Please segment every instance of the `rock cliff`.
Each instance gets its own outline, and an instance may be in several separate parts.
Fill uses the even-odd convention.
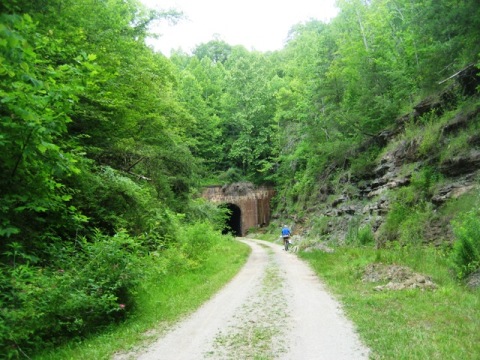
[[[456,199],[479,195],[480,173],[480,105],[477,90],[480,83],[475,66],[469,66],[448,79],[451,84],[437,95],[425,99],[412,108],[411,112],[398,118],[392,128],[385,130],[368,140],[348,155],[341,164],[332,164],[333,171],[319,179],[319,190],[302,215],[291,215],[298,233],[324,241],[348,242],[353,232],[368,226],[378,246],[397,239],[398,233],[389,229],[388,218],[392,216],[392,209],[406,203],[408,210],[423,208],[421,215],[429,212],[416,234],[421,241],[442,244],[453,239],[450,222],[454,212],[441,210]],[[361,172],[354,172],[349,166],[363,151],[367,151],[373,146],[380,148],[379,157]],[[400,193],[401,188],[409,188],[410,192]],[[331,173],[342,174],[334,180]],[[403,195],[413,199],[401,199]]]

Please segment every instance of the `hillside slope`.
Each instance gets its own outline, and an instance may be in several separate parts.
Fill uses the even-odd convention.
[[[461,212],[467,211],[479,204],[480,134],[480,105],[477,89],[479,82],[475,66],[469,66],[445,81],[446,89],[425,99],[412,108],[411,112],[397,119],[394,127],[386,129],[357,148],[344,155],[342,162],[332,163],[329,170],[318,177],[316,193],[308,194],[308,199],[289,216],[295,224],[296,232],[304,237],[318,241],[339,243],[360,242],[375,242],[378,247],[394,241],[402,243],[432,243],[439,245],[452,242],[451,220]]]

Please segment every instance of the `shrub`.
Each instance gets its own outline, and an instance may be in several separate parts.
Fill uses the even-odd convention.
[[[313,219],[312,218],[310,234],[313,236],[320,236],[325,235],[329,233],[330,225],[330,223],[334,221],[329,218],[325,216],[320,216]]]
[[[372,244],[375,242],[375,238],[372,229],[370,225],[366,225],[361,227],[360,227],[358,231],[357,237],[359,244],[364,245]]]
[[[52,267],[43,267],[36,265],[31,257],[19,246],[14,245],[8,253],[10,264],[2,266],[0,280],[0,306],[2,310],[0,324],[0,353],[10,357],[18,357],[21,352],[25,354],[31,350],[57,344],[69,338],[81,336],[95,332],[112,322],[122,319],[134,307],[133,292],[142,275],[142,268],[134,240],[123,232],[111,237],[97,233],[91,241],[79,241],[70,247],[65,246],[62,254],[58,254],[58,260]]]
[[[346,244],[353,245],[365,245],[374,244],[375,238],[370,224],[360,225],[360,219],[356,218],[352,218],[348,225],[347,232],[345,238]]]
[[[473,210],[460,217],[457,221],[453,221],[453,228],[456,239],[451,255],[452,265],[459,279],[463,279],[480,267],[480,210]]]
[[[204,222],[200,222],[189,225],[185,225],[180,231],[180,243],[186,256],[191,259],[198,259],[202,257],[204,253],[210,249],[216,240],[217,234],[210,223]]]
[[[231,183],[243,181],[244,179],[243,173],[241,169],[234,167],[230,167],[228,170],[218,176],[219,180],[227,183]]]
[[[367,151],[360,152],[358,155],[351,159],[352,162],[350,168],[352,175],[360,179],[372,177],[373,171],[376,166],[376,160],[380,152],[380,148],[374,146],[367,149]]]
[[[196,222],[207,221],[214,225],[215,229],[222,230],[230,217],[228,208],[226,206],[218,205],[207,201],[204,199],[200,198],[198,199],[193,199],[189,204],[187,215],[187,220],[192,223]]]
[[[359,229],[359,219],[355,217],[354,217],[348,222],[347,231],[345,235],[345,243],[348,244],[354,244],[357,242]]]
[[[441,181],[441,174],[431,167],[425,166],[420,171],[412,173],[411,184],[412,188],[418,196],[422,196],[423,199],[431,197],[434,187],[437,183]]]
[[[421,202],[414,207],[412,207],[410,212],[399,226],[399,235],[398,239],[402,245],[413,244],[418,245],[422,243],[424,236],[425,229],[429,221],[433,216],[433,210],[431,204],[426,202]]]
[[[419,148],[418,150],[421,155],[425,156],[429,156],[430,154],[438,152],[441,145],[441,132],[440,130],[446,120],[444,118],[443,123],[432,111],[431,113],[425,114],[419,121],[425,125],[421,128],[421,132]]]
[[[398,239],[399,233],[399,229],[401,224],[408,216],[411,210],[408,206],[400,202],[394,202],[393,205],[380,229],[380,234],[381,242],[388,241],[393,241]]]
[[[432,191],[433,185],[437,180],[436,173],[427,168],[414,174],[411,185],[396,190],[391,200],[392,205],[380,229],[379,238],[381,244],[387,241],[400,241],[403,245],[422,242],[424,235],[424,230],[429,218],[432,217],[432,209],[430,203],[424,199]]]

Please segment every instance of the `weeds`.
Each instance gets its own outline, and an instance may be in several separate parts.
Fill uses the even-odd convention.
[[[479,210],[475,210],[467,213],[454,222],[454,232],[456,236],[456,240],[451,257],[457,276],[461,279],[465,278],[480,267],[480,227]]]
[[[2,293],[0,303],[3,307],[0,337],[0,348],[11,357],[19,356],[19,352],[31,353],[40,348],[57,345],[73,337],[80,337],[86,334],[97,332],[109,324],[123,319],[135,306],[134,289],[140,282],[145,270],[138,254],[138,246],[126,233],[120,232],[116,236],[110,237],[97,233],[91,242],[84,239],[73,247],[64,249],[59,255],[54,267],[42,268],[32,262],[33,258],[25,253],[18,243],[11,243],[11,250],[4,254],[13,258],[13,267],[3,267],[0,288]]]
[[[358,236],[358,241],[360,245],[366,245],[373,244],[375,241],[374,235],[371,226],[367,224],[368,225],[363,226],[359,228],[357,236]]]
[[[142,267],[146,270],[139,285],[131,289],[135,307],[125,322],[106,328],[101,333],[71,342],[52,350],[48,350],[34,358],[41,360],[72,359],[107,359],[120,350],[128,350],[139,344],[152,340],[168,324],[176,320],[181,316],[197,308],[236,274],[248,256],[249,248],[245,245],[211,230],[204,225],[198,224],[199,226],[186,226],[179,234],[180,246],[157,252],[152,252],[150,256],[143,259]],[[193,249],[199,250],[194,254]]]
[[[370,247],[344,247],[333,253],[314,252],[301,254],[340,299],[348,316],[353,320],[362,339],[372,349],[372,359],[476,359],[480,351],[480,291],[472,292],[456,282],[455,278],[451,276],[448,254],[442,249],[397,245],[387,249],[376,250]],[[362,282],[362,277],[366,266],[374,262],[382,262],[388,264],[400,264],[408,266],[417,272],[429,275],[438,286],[436,291],[424,291],[417,289],[394,291],[374,291],[374,284]]]
[[[433,216],[433,209],[431,203],[425,200],[431,195],[432,189],[438,178],[427,168],[414,175],[411,186],[401,188],[394,192],[391,200],[392,204],[389,212],[386,217],[385,221],[381,226],[378,237],[380,243],[399,240],[403,245],[413,243],[418,244],[422,242],[426,225]]]

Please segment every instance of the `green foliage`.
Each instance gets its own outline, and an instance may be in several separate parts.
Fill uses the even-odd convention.
[[[421,172],[419,177],[413,180],[411,186],[402,188],[396,191],[394,197],[390,200],[392,205],[384,223],[382,224],[378,238],[380,244],[390,241],[397,241],[403,245],[422,244],[424,237],[424,232],[426,225],[433,214],[433,209],[430,203],[425,200],[425,193],[431,189],[431,178],[427,167],[424,172]]]
[[[357,236],[359,244],[362,245],[369,245],[374,243],[375,239],[371,226],[367,224],[368,225],[363,226],[359,228]]]
[[[479,216],[480,212],[476,209],[468,212],[457,219],[453,224],[454,233],[456,238],[451,255],[453,267],[459,279],[463,279],[473,272],[480,268],[480,220]]]
[[[367,149],[367,151],[363,151],[356,155],[351,161],[350,170],[353,176],[360,179],[364,178],[368,178],[372,176],[373,171],[376,166],[376,161],[381,149],[376,146],[372,146]]]
[[[196,182],[196,162],[186,144],[184,135],[191,123],[191,117],[175,99],[172,88],[174,81],[171,64],[163,57],[153,53],[143,42],[147,24],[163,15],[145,12],[135,1],[89,2],[63,2],[57,5],[55,1],[41,9],[21,1],[13,9],[32,13],[22,16],[2,14],[1,34],[2,81],[1,172],[0,178],[2,203],[0,210],[0,233],[11,237],[13,241],[25,241],[34,249],[43,247],[43,240],[50,242],[49,236],[60,238],[90,234],[95,227],[112,234],[123,228],[135,235],[150,230],[150,220],[166,206],[180,212],[185,206],[191,188]]]
[[[433,207],[427,203],[420,203],[420,204],[411,209],[410,213],[408,215],[399,225],[398,229],[399,233],[398,240],[400,244],[407,245],[421,245],[424,239],[424,232],[427,224],[434,214],[433,211]]]
[[[271,161],[275,148],[275,124],[274,117],[275,105],[270,85],[270,79],[274,76],[269,57],[255,52],[249,53],[240,48],[234,49],[225,65],[228,75],[225,85],[226,91],[222,99],[224,114],[223,133],[225,137],[225,152],[229,163],[242,170],[242,174],[252,181],[258,183],[266,177],[264,162]]]
[[[208,222],[214,229],[218,231],[222,231],[226,223],[230,216],[227,208],[218,205],[207,201],[201,198],[192,200],[189,204],[186,220],[190,223],[197,223]]]
[[[449,219],[452,219],[456,217],[460,214],[466,213],[478,207],[478,204],[480,204],[480,192],[476,191],[471,191],[473,192],[468,192],[456,198],[453,198],[448,201],[439,209],[439,213],[443,216]]]
[[[67,247],[52,246],[49,250],[55,253],[55,262],[49,267],[41,267],[34,264],[39,260],[25,252],[20,244],[14,242],[5,254],[10,264],[2,266],[0,285],[2,293],[0,300],[4,312],[0,326],[3,330],[0,339],[0,349],[11,356],[18,356],[19,352],[28,353],[61,344],[71,338],[82,338],[90,334],[104,330],[110,323],[120,321],[139,311],[136,298],[139,287],[145,278],[162,280],[163,276],[183,276],[202,267],[210,256],[211,250],[226,242],[226,238],[208,222],[183,223],[182,216],[170,216],[172,223],[170,231],[176,230],[176,238],[173,242],[165,236],[154,239],[151,235],[135,239],[123,232],[118,233],[113,236],[105,236],[98,232],[89,240],[82,238]]]
[[[390,241],[397,240],[399,231],[400,224],[407,218],[410,212],[410,208],[404,205],[405,204],[395,203],[393,207],[390,210],[387,217],[385,222],[381,228],[381,234],[380,238],[385,241]]]
[[[224,172],[219,175],[218,179],[224,183],[232,183],[239,182],[245,180],[245,178],[241,171],[242,170],[235,167],[231,167]]]
[[[350,245],[353,244],[357,243],[359,231],[359,219],[355,217],[352,217],[348,223],[347,230],[345,237],[345,243]]]
[[[10,250],[5,253],[11,265],[3,265],[0,284],[2,295],[0,299],[3,311],[1,326],[0,346],[2,353],[18,357],[19,352],[28,353],[35,349],[56,345],[71,337],[81,336],[98,331],[113,321],[118,321],[133,311],[135,289],[139,282],[143,273],[137,245],[126,233],[119,233],[111,238],[98,233],[89,241],[82,239],[68,248],[54,248],[57,259],[51,267],[45,268],[35,265],[31,256],[17,243],[11,243]]]
[[[440,154],[440,161],[443,162],[454,159],[457,157],[466,155],[470,152],[472,145],[475,146],[475,134],[478,134],[480,129],[480,116],[477,115],[469,120],[465,128],[460,129],[456,133],[452,134],[445,140],[443,148]],[[455,115],[458,117],[462,117],[471,112],[470,111],[474,112],[475,110],[471,108],[473,104],[466,103],[465,107],[466,109],[461,113]]]
[[[216,63],[225,63],[231,55],[232,50],[232,46],[219,39],[214,39],[205,44],[201,44],[197,46],[194,52],[195,57],[199,58],[201,60],[204,58],[208,58],[211,62]]]
[[[50,58],[61,49],[61,43],[48,35],[39,33],[35,23],[29,15],[19,16],[2,14],[0,29],[0,58],[1,62],[0,75],[2,79],[0,89],[1,104],[0,113],[0,196],[2,204],[0,208],[0,234],[7,236],[18,234],[30,227],[43,227],[42,219],[48,211],[65,217],[68,212],[66,203],[71,199],[70,190],[64,186],[62,179],[79,171],[76,165],[78,158],[66,135],[67,125],[71,120],[68,115],[83,89],[83,82],[93,59],[85,53],[75,57],[65,51],[71,58],[60,65]]]
[[[144,259],[144,268],[146,272],[135,296],[136,308],[134,316],[130,317],[127,322],[111,327],[97,336],[93,336],[50,349],[40,354],[35,354],[35,359],[42,360],[63,360],[104,359],[120,356],[151,341],[151,333],[153,328],[163,328],[163,324],[172,324],[196,309],[223,287],[238,271],[248,258],[250,248],[241,242],[234,241],[229,237],[219,236],[203,259],[201,263],[196,263],[194,268],[189,269],[190,261],[179,253],[171,255],[180,261],[173,260],[169,262],[168,250],[157,254],[153,252],[150,257]],[[218,236],[212,234],[206,236]]]
[[[423,129],[422,133],[422,137],[419,146],[419,154],[423,156],[428,157],[430,154],[438,152],[442,144],[441,141],[441,129],[443,125],[439,120],[434,114],[430,114],[423,116],[431,119],[424,120],[426,122]]]
[[[179,241],[181,249],[189,259],[196,260],[202,259],[215,243],[221,240],[221,233],[213,230],[211,223],[207,222],[198,222],[190,225],[182,227],[179,236]]]
[[[347,232],[345,238],[345,244],[353,246],[360,246],[371,245],[375,243],[375,237],[370,224],[360,224],[360,218],[353,217],[348,223]]]
[[[409,0],[339,0],[340,15],[328,24],[313,20],[293,27],[284,50],[263,54],[217,40],[199,45],[192,56],[176,52],[170,60],[148,48],[144,43],[149,25],[158,20],[175,18],[179,14],[148,11],[135,0],[35,1],[14,0],[0,5],[0,244],[2,308],[6,309],[0,323],[1,345],[9,356],[69,337],[84,336],[123,318],[134,306],[133,294],[144,269],[138,262],[148,257],[159,276],[198,270],[218,240],[225,221],[226,211],[191,199],[202,175],[227,181],[276,182],[278,210],[301,217],[312,201],[327,198],[332,186],[345,187],[344,178],[368,178],[380,149],[373,146],[354,159],[355,148],[394,123],[400,109],[408,109],[421,94],[468,63],[478,60],[479,7],[475,0],[413,2]],[[422,230],[433,210],[426,204],[441,176],[427,166],[413,174],[410,186],[398,191],[380,234],[380,241],[397,240],[404,246],[422,241]],[[448,142],[440,133],[446,117],[439,119],[431,113],[420,120],[421,131],[407,125],[407,136],[418,148],[418,154],[425,158],[443,146],[442,161],[465,152],[464,143],[476,141],[468,133],[478,133],[478,118]],[[372,243],[372,228],[351,222],[346,240],[363,245]],[[459,272],[465,273],[463,262],[472,263],[470,242],[457,246]],[[328,232],[329,219],[321,218],[315,226],[320,235]],[[460,230],[471,226],[467,221],[458,226]]]
[[[425,200],[430,198],[436,185],[442,180],[441,174],[435,169],[429,166],[423,166],[420,170],[413,173],[411,179],[411,186],[419,200]]]
[[[329,218],[325,216],[320,216],[313,219],[312,220],[310,226],[310,234],[315,237],[315,236],[319,236],[319,237],[328,233],[330,225],[334,220]]]
[[[277,93],[278,102],[276,115],[281,123],[279,139],[288,138],[289,144],[287,154],[280,152],[280,168],[288,177],[278,179],[279,185],[288,190],[295,189],[291,196],[296,202],[315,187],[305,185],[331,172],[330,166],[343,167],[356,145],[394,124],[402,109],[410,109],[416,99],[442,79],[454,72],[452,68],[460,69],[464,64],[472,62],[477,56],[478,43],[469,47],[463,46],[478,36],[471,31],[460,33],[453,30],[478,21],[478,6],[475,11],[473,1],[465,1],[455,10],[452,1],[436,5],[432,2],[414,3],[410,1],[350,1],[339,1],[340,14],[327,25],[313,21],[293,28],[282,56],[282,86]],[[439,120],[435,114],[427,114],[423,120],[423,128],[415,124],[406,127],[413,145],[417,146],[418,156],[429,158],[434,150],[444,149],[441,130],[442,124],[448,117]],[[351,165],[351,175],[361,178],[370,175],[375,159],[374,151],[367,151],[358,158],[354,155]],[[440,52],[446,55],[440,60],[444,66],[440,75],[435,55]],[[298,164],[307,169],[304,175],[311,180],[302,179],[302,173],[292,174],[291,170],[300,171]],[[453,13],[461,13],[465,15],[461,22],[453,20]],[[433,15],[435,10],[445,14],[443,18]],[[345,148],[337,147],[332,144],[344,142]],[[290,131],[295,123],[295,135]],[[448,24],[439,19],[450,19]],[[427,17],[430,24],[424,25]]]
[[[151,51],[143,42],[148,24],[164,15],[144,11],[136,1],[54,1],[36,4],[18,0],[7,8],[11,15],[2,12],[0,28],[0,190],[0,233],[2,240],[0,245],[2,309],[1,353],[13,356],[75,337],[86,336],[122,319],[134,309],[133,295],[144,271],[140,261],[146,254],[176,247],[178,222],[170,211],[188,208],[190,188],[196,184],[196,161],[189,149],[186,134],[191,127],[192,118],[177,100],[173,88],[175,81],[171,65],[166,58]]]

